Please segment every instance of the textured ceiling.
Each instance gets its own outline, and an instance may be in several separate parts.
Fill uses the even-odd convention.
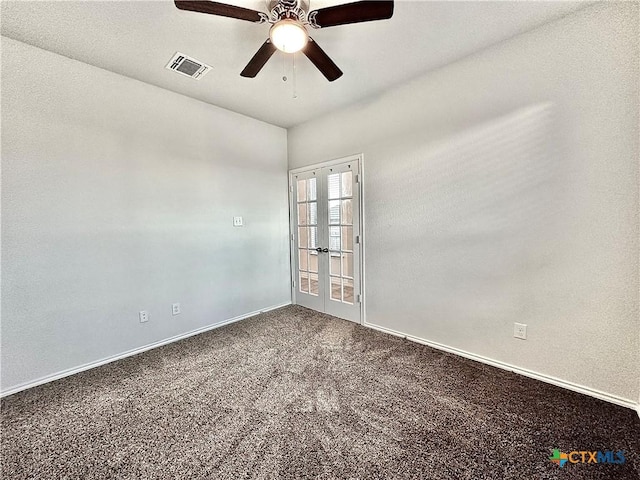
[[[3,35],[93,65],[283,127],[290,127],[341,107],[364,101],[382,91],[586,5],[579,2],[456,2],[396,1],[394,17],[390,20],[341,26],[311,31],[312,36],[344,72],[344,76],[330,84],[303,55],[297,54],[294,58],[277,52],[255,79],[242,78],[238,74],[268,36],[269,26],[232,19],[178,10],[172,1],[20,1],[2,1],[1,10],[1,31]],[[176,50],[213,66],[213,70],[200,80],[193,80],[164,68]],[[266,2],[257,0],[228,0],[234,4],[266,12]],[[311,0],[311,10],[347,1]],[[291,72],[295,61],[295,75]]]

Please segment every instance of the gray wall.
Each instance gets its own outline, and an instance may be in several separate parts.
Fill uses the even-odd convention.
[[[287,137],[290,169],[362,152],[365,159],[366,304],[367,322],[636,402],[639,394],[638,255],[638,4],[607,4],[593,6],[432,72],[400,88],[331,115],[291,129]],[[514,321],[528,324],[527,341],[512,338]]]
[[[2,390],[260,309],[290,301],[288,250],[287,166],[285,130],[2,37]],[[149,310],[150,320],[145,325],[138,322],[138,310]],[[182,315],[171,317],[171,303],[181,302]],[[244,216],[244,228],[233,228],[232,216]]]

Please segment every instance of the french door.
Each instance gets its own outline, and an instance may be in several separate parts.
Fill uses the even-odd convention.
[[[307,170],[290,172],[292,213],[291,217],[294,302],[315,310],[360,323],[361,318],[360,293],[360,275],[361,255],[359,157],[350,160],[321,166]]]

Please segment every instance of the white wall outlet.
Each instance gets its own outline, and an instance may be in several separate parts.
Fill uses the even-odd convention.
[[[147,322],[148,320],[148,312],[146,311],[140,311],[139,314],[139,319],[141,323]]]
[[[180,307],[180,303],[173,303],[172,306],[172,315],[177,315],[181,313]]]
[[[515,338],[524,339],[526,339],[526,332],[527,326],[526,324],[514,323],[514,334],[513,334]]]
[[[239,227],[243,226],[243,217],[239,216],[235,216],[234,218],[233,216],[233,226],[238,227]]]

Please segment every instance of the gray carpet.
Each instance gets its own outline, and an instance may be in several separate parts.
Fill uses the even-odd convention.
[[[76,479],[273,478],[379,479],[406,478],[461,479],[640,479],[640,421],[636,412],[445,353],[292,305],[259,316],[5,398],[2,403],[2,478]],[[567,464],[562,468],[548,460],[554,447],[566,452],[573,450],[625,450],[626,462],[620,465],[592,464]]]

